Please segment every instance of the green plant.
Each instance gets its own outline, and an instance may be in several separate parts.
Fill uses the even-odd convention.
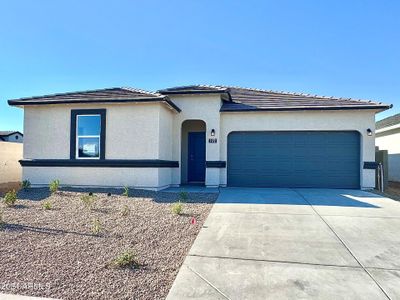
[[[175,202],[172,206],[172,211],[174,214],[181,215],[183,210],[183,205],[181,201],[177,201],[179,202]]]
[[[5,205],[9,207],[14,206],[17,200],[17,194],[15,190],[14,190],[7,192],[4,197],[4,201]]]
[[[179,193],[180,201],[184,202],[188,202],[187,201],[189,197],[188,193],[186,191],[182,191]]]
[[[128,197],[129,195],[129,187],[128,186],[124,186],[124,191],[122,195]]]
[[[42,203],[42,208],[45,210],[51,210],[52,208],[52,204],[50,200],[47,200]]]
[[[102,225],[99,219],[95,218],[97,219],[93,219],[92,224],[91,230],[93,234],[98,235],[100,234],[98,233],[100,233],[102,229]]]
[[[122,253],[112,260],[110,264],[112,267],[123,268],[134,267],[132,268],[136,269],[140,267],[140,265],[138,261],[134,252],[130,250],[129,250]]]
[[[3,227],[5,226],[5,224],[3,216],[3,212],[4,211],[0,210],[0,230],[4,228]]]
[[[60,182],[58,179],[56,179],[52,181],[49,185],[49,189],[51,193],[55,193],[57,192],[59,188]]]
[[[130,208],[126,205],[124,205],[121,212],[121,215],[125,217],[129,215],[130,213]]]
[[[31,184],[29,180],[23,180],[21,184],[21,188],[25,190],[28,190],[26,189],[30,188]]]
[[[97,199],[98,198],[94,195],[82,195],[80,198],[83,203],[87,209],[93,209],[95,203]]]

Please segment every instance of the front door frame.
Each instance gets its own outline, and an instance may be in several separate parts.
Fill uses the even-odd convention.
[[[188,183],[205,183],[206,169],[206,132],[188,132],[188,146],[187,169],[187,179]]]

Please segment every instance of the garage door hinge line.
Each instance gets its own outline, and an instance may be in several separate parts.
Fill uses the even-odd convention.
[[[313,210],[333,233],[342,244],[361,267],[369,276],[375,283],[383,293],[388,299],[392,300],[390,297],[382,287],[375,279],[372,275],[366,268],[357,258],[346,244],[339,236],[336,232],[328,223],[318,212],[314,207],[300,192],[295,189],[291,189],[308,203]]]

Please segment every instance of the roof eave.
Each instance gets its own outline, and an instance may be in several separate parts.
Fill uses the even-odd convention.
[[[376,105],[368,105],[364,106],[343,106],[335,107],[337,106],[327,107],[287,107],[265,108],[245,108],[241,109],[231,108],[225,108],[221,107],[220,112],[254,112],[261,111],[259,112],[266,111],[291,111],[314,110],[361,110],[359,109],[365,110],[363,109],[375,110],[379,112],[389,109],[393,106],[391,105],[378,106]]]
[[[37,105],[48,105],[71,104],[85,104],[106,103],[104,104],[111,103],[141,103],[158,102],[162,102],[166,104],[170,107],[178,112],[182,111],[178,106],[171,101],[168,97],[142,97],[144,98],[120,99],[100,99],[88,100],[84,99],[80,100],[71,99],[61,100],[47,100],[41,101],[17,100],[19,99],[12,100],[8,100],[8,104],[11,106],[16,106]]]

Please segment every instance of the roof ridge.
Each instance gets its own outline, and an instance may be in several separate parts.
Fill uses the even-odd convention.
[[[205,88],[216,89],[220,91],[224,91],[227,89],[225,88],[220,86],[203,84],[192,84],[190,85],[185,85],[172,87],[158,90],[160,92],[164,92],[175,89],[183,89],[200,87]]]
[[[221,87],[230,88],[243,89],[253,91],[281,94],[287,95],[302,96],[314,98],[328,99],[339,100],[348,100],[352,101],[365,102],[379,104],[383,104],[383,102],[379,102],[367,99],[357,99],[349,97],[344,98],[344,97],[327,96],[314,94],[310,94],[294,92],[272,90],[270,90],[255,88],[244,87],[236,86],[218,86]]]
[[[158,97],[165,97],[165,95],[163,95],[157,92],[149,91],[141,89],[129,87],[120,87],[120,89],[123,89],[128,91],[135,92],[150,94]]]
[[[200,84],[198,85],[194,85],[196,86],[210,88],[214,88],[222,91],[227,89],[227,88],[220,85],[214,85],[204,84]]]

